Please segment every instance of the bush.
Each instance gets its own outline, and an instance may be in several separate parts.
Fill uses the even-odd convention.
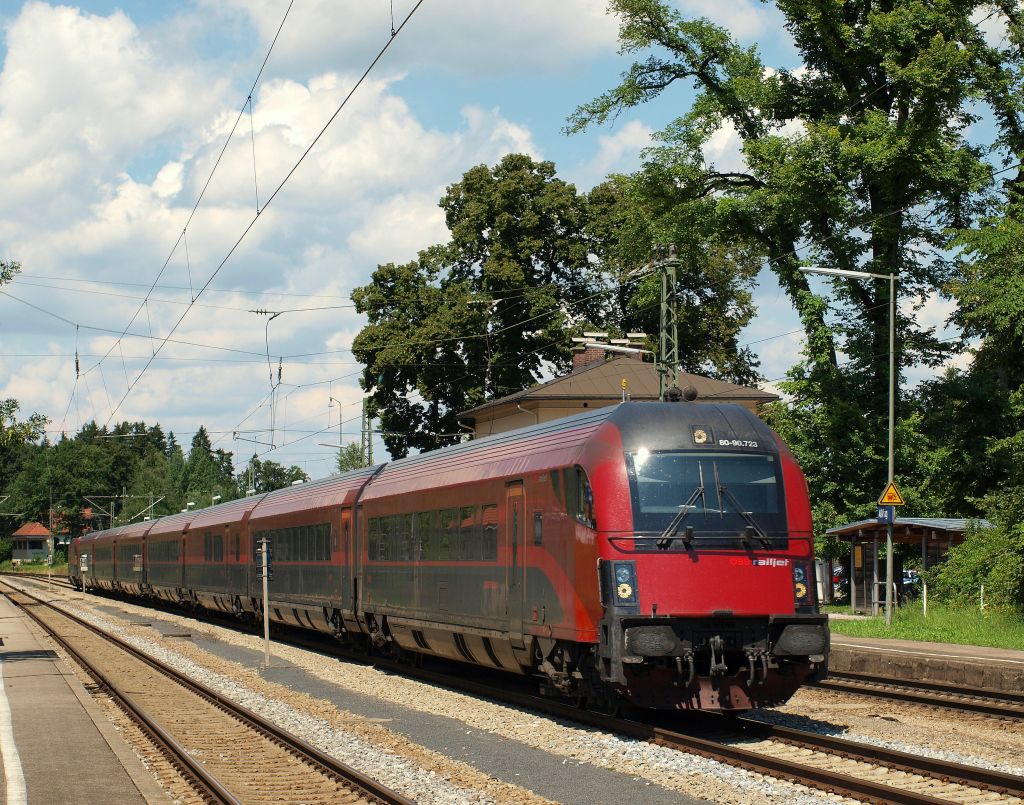
[[[13,549],[13,543],[11,539],[7,538],[2,538],[0,541],[0,562],[6,562],[11,561]]]
[[[933,588],[936,596],[947,602],[978,605],[981,585],[985,585],[985,602],[994,606],[1013,607],[1024,607],[1024,523],[1017,522],[985,529],[975,526],[968,529],[963,544],[953,547],[946,562],[936,569],[933,578]]]

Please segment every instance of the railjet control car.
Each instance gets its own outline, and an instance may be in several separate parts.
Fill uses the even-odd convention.
[[[544,691],[606,707],[625,701],[644,708],[736,711],[784,703],[804,681],[825,675],[829,650],[827,617],[818,613],[811,580],[813,541],[807,485],[790,451],[760,419],[740,406],[692,403],[624,403],[275,492],[88,535],[72,547],[71,578],[80,587],[165,599],[253,618],[263,615],[257,564],[260,539],[269,538],[273,553],[269,603],[271,619],[328,633],[372,651],[401,655],[432,655],[538,677]]]

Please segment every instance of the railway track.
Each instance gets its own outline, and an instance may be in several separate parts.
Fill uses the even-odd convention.
[[[72,589],[72,585],[66,576],[53,574],[49,576],[45,573],[12,573],[0,574],[4,578],[27,578],[39,581],[48,582],[54,585],[69,589]]]
[[[205,801],[216,803],[279,803],[285,801],[312,803],[386,803],[392,805],[411,805],[411,801],[231,701],[85,621],[24,590],[0,582],[0,590],[55,639],[140,727]]]
[[[867,802],[921,805],[956,802],[978,804],[983,803],[1024,802],[1024,778],[979,767],[958,764],[812,732],[768,724],[749,718],[729,719],[718,717],[690,718],[692,728],[681,732],[677,724],[668,728],[657,723],[607,716],[529,694],[519,693],[421,669],[401,671],[449,687],[543,712],[557,717],[708,758],[751,771]],[[736,743],[737,738],[755,741],[744,744]]]
[[[374,658],[374,664],[390,671],[468,693],[543,712],[551,716],[698,755],[752,771],[862,801],[914,805],[955,802],[970,803],[1024,802],[1024,778],[983,768],[958,764],[817,733],[769,724],[750,718],[700,718],[700,714],[686,714],[691,729],[681,731],[677,719],[671,724],[617,718],[494,684],[468,680],[461,676]],[[288,638],[291,644],[324,652],[326,642],[307,636]],[[367,661],[364,655],[353,656],[332,644],[326,651],[352,660]]]
[[[819,689],[854,695],[875,697],[1015,720],[1024,719],[1024,694],[987,689],[976,689],[940,682],[912,680],[901,680],[853,672],[830,673],[828,679],[813,684]]]

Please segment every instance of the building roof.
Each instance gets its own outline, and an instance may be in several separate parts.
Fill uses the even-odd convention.
[[[898,517],[894,520],[894,539],[900,529],[904,535],[912,535],[916,538],[929,532],[938,532],[963,534],[971,524],[981,528],[990,528],[994,525],[988,520],[977,518],[926,518]],[[877,532],[885,534],[886,526],[873,518],[854,522],[828,529],[826,533],[840,537],[854,537],[860,532],[864,535],[870,536]]]
[[[39,522],[30,522],[23,525],[15,532],[10,536],[15,537],[48,537],[52,536],[48,529]]]
[[[528,400],[597,400],[620,401],[622,393],[621,380],[626,379],[628,396],[635,401],[653,401],[659,399],[659,377],[654,365],[631,357],[621,357],[608,361],[597,362],[583,367],[569,374],[493,400],[459,414],[458,419],[476,420],[485,412],[507,405],[513,405]],[[778,396],[767,392],[688,373],[679,373],[679,387],[693,386],[698,392],[697,402],[730,402],[747,401],[765,403],[777,400]]]

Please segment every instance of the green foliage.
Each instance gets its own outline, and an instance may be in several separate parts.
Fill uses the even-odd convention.
[[[342,473],[368,466],[360,444],[352,442],[340,449],[337,458],[337,471]]]
[[[4,261],[0,260],[0,286],[10,283],[21,270],[21,264],[15,261]]]
[[[565,369],[570,353],[570,330],[598,314],[597,288],[585,236],[586,205],[573,186],[555,177],[555,165],[512,153],[492,168],[482,165],[470,169],[440,200],[452,241],[423,250],[413,263],[379,265],[369,284],[352,292],[358,311],[367,315],[368,323],[353,342],[353,353],[366,367],[361,381],[383,426],[385,443],[393,457],[405,456],[410,449],[430,449],[457,442],[462,436],[455,415],[492,397],[521,389],[538,380],[543,361]],[[423,401],[409,400],[415,392]]]
[[[4,562],[8,562],[11,560],[13,551],[13,540],[7,537],[2,537],[0,540],[0,563]]]
[[[264,493],[287,487],[297,481],[308,481],[309,477],[307,473],[297,466],[286,468],[282,465],[270,460],[261,461],[255,455],[238,478],[239,490],[245,492],[252,488],[257,494]]]
[[[44,434],[45,427],[49,420],[46,416],[36,413],[29,416],[28,420],[19,422],[16,416],[20,406],[16,400],[12,399],[0,400],[0,448],[14,446],[37,440]]]
[[[995,607],[1024,607],[1024,523],[1011,524],[1000,524],[993,528],[974,528],[969,531],[963,543],[951,549],[948,560],[937,568],[934,574],[935,593],[943,599],[963,604],[979,602],[981,588],[984,584],[986,601]]]
[[[651,171],[635,177],[613,177],[592,189],[587,198],[589,213],[587,229],[599,265],[608,277],[623,277],[647,263],[654,245],[673,243],[682,262],[676,290],[679,322],[679,353],[681,370],[752,386],[759,379],[756,358],[750,349],[738,346],[738,335],[754,316],[751,289],[761,263],[752,249],[719,238],[720,224],[716,219],[714,205],[703,199],[693,201],[680,194],[669,176]],[[614,288],[612,306],[605,312],[602,327],[623,332],[645,332],[650,334],[648,348],[657,349],[662,281],[656,275],[636,280],[625,280]]]
[[[741,382],[752,382],[757,376],[754,354],[738,346],[738,334],[753,315],[750,288],[759,266],[754,251],[719,238],[713,206],[706,203],[680,204],[672,177],[612,178],[585,197],[555,175],[554,164],[512,153],[493,167],[474,166],[440,200],[451,236],[450,244],[425,248],[414,262],[378,266],[370,284],[352,292],[357,308],[369,321],[353,342],[353,352],[366,366],[362,381],[381,420],[388,449],[394,457],[457,442],[465,435],[456,418],[459,412],[536,383],[545,364],[562,373],[568,368],[572,336],[591,325],[622,333],[640,329],[653,334],[658,326],[660,283],[655,279],[630,280],[624,275],[648,262],[652,244],[674,242],[686,264],[676,290],[680,300],[682,368]]]
[[[820,528],[867,515],[885,479],[888,383],[889,283],[835,278],[827,299],[814,294],[799,267],[806,264],[898,275],[900,299],[918,304],[953,275],[951,263],[931,256],[949,246],[950,232],[966,226],[983,207],[992,186],[990,168],[966,135],[979,95],[996,99],[996,85],[1010,86],[1019,74],[995,76],[989,59],[993,56],[971,14],[983,3],[935,4],[906,0],[881,5],[865,0],[820,3],[815,0],[778,0],[775,4],[806,68],[798,71],[767,69],[756,48],[741,46],[726,30],[705,19],[692,19],[661,0],[612,0],[611,9],[619,18],[621,52],[638,57],[615,88],[578,108],[568,121],[569,132],[600,123],[686,83],[696,88],[694,101],[659,134],[660,144],[648,151],[643,169],[628,184],[644,190],[653,226],[700,233],[705,241],[727,247],[734,265],[766,261],[799,315],[806,335],[802,359],[780,386],[793,400],[771,412],[771,421],[793,447],[808,476]],[[928,413],[906,397],[899,406],[897,478],[912,491],[917,514],[945,514],[949,489],[935,467],[955,462],[955,452],[943,452],[945,440],[921,437]],[[899,367],[939,364],[954,349],[917,324],[913,313],[897,317]],[[735,132],[744,162],[740,168],[715,164],[711,138]],[[1009,119],[1017,112],[1008,95],[1002,107]]]
[[[920,601],[895,609],[893,625],[887,626],[883,616],[860,620],[830,618],[829,627],[832,632],[853,637],[873,637],[985,646],[1020,650],[1024,649],[1024,614],[1020,610],[989,608],[981,612],[975,599],[973,607],[963,606],[935,605],[929,588],[929,605],[927,619],[923,614],[923,608]]]

